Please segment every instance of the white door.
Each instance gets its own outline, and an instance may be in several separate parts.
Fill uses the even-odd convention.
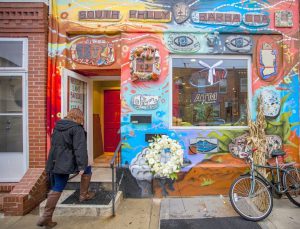
[[[27,129],[27,102],[26,93],[27,95],[26,77],[26,73],[1,73],[0,76],[0,182],[18,182],[24,175],[28,166],[27,161],[28,154],[27,137],[28,130]]]
[[[93,132],[92,119],[93,121],[92,106],[93,102],[92,97],[92,81],[88,78],[67,69],[63,69],[62,85],[61,96],[61,103],[62,117],[65,117],[68,111],[73,108],[78,108],[82,110],[84,114],[85,118],[84,123],[84,127],[87,132],[87,142],[89,158],[90,165],[93,161]]]

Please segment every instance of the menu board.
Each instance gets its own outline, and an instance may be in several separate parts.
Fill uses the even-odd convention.
[[[82,112],[84,112],[84,108],[85,104],[84,105],[85,97],[85,82],[69,77],[68,80],[68,89],[69,87],[68,94],[68,110],[75,108],[79,108]]]

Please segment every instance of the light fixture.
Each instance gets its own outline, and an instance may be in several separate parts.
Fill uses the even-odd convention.
[[[190,59],[191,62],[196,62],[196,59],[192,58],[194,59]]]

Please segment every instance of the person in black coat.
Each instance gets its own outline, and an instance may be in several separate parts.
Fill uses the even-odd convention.
[[[88,189],[92,174],[91,170],[91,166],[88,166],[88,161],[87,144],[86,133],[83,127],[84,116],[80,109],[76,108],[70,110],[65,118],[57,122],[52,135],[51,142],[51,146],[46,166],[47,173],[50,174],[51,180],[51,189],[48,194],[44,212],[42,217],[38,220],[37,226],[44,226],[51,228],[57,225],[57,223],[52,221],[52,217],[54,210],[63,190],[67,183],[70,174],[78,173],[81,175],[80,192],[79,202],[80,202],[94,198],[95,194],[94,192],[89,192]]]

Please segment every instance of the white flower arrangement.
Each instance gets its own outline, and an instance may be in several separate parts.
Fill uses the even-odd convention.
[[[164,177],[173,179],[177,179],[177,174],[180,170],[183,164],[183,150],[181,146],[177,141],[172,139],[165,135],[161,135],[163,136],[154,139],[154,142],[150,143],[148,148],[149,150],[145,156],[146,162],[149,166],[151,171],[155,177]]]

